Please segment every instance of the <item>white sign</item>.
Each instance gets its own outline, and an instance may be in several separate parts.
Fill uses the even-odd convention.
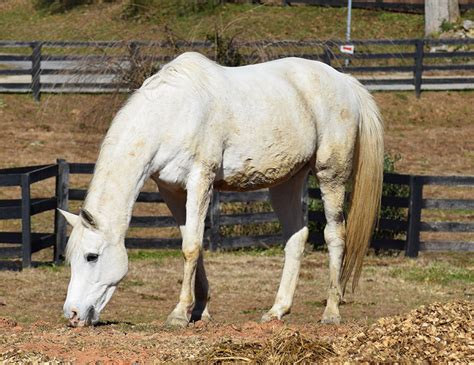
[[[343,53],[350,54],[354,54],[355,46],[353,45],[341,45],[340,47],[340,51]]]

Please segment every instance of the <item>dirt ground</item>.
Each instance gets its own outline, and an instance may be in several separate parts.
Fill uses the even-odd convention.
[[[20,272],[0,270],[0,361],[74,361],[78,363],[109,361],[129,363],[158,361],[179,363],[202,360],[202,355],[226,340],[237,342],[264,342],[284,329],[300,333],[310,339],[334,345],[359,333],[380,318],[404,313],[423,304],[461,300],[473,301],[474,256],[463,254],[424,254],[416,261],[400,256],[368,256],[359,288],[355,294],[348,294],[341,309],[344,322],[340,325],[323,325],[319,323],[324,307],[327,283],[327,254],[323,252],[308,252],[305,257],[292,311],[284,320],[263,324],[258,323],[261,316],[272,304],[281,273],[283,252],[279,250],[226,253],[207,253],[206,258],[207,270],[211,286],[211,312],[214,320],[209,324],[198,322],[185,329],[171,330],[164,327],[164,320],[175,304],[178,296],[182,271],[182,260],[178,251],[141,251],[131,250],[130,255],[130,272],[104,311],[99,325],[92,328],[69,328],[61,314],[69,276],[69,267],[45,265]]]

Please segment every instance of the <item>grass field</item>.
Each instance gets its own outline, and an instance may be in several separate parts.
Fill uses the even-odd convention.
[[[134,39],[165,39],[171,34],[179,39],[203,39],[214,33],[215,28],[225,28],[228,35],[236,35],[242,40],[260,39],[343,39],[345,34],[346,8],[313,7],[307,6],[276,7],[246,4],[225,4],[211,10],[179,16],[175,13],[162,11],[160,5],[142,11],[143,16],[138,19],[123,19],[123,14],[127,1],[106,2],[93,5],[77,7],[64,14],[49,14],[36,11],[30,0],[4,0],[0,6],[0,39],[29,40],[111,40]],[[423,16],[418,14],[407,14],[354,9],[352,33],[353,39],[385,38],[414,38],[423,36]],[[24,24],[29,26],[18,26]]]

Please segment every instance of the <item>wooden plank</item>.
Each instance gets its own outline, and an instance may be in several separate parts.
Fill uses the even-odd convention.
[[[221,238],[221,248],[226,250],[228,249],[232,249],[250,247],[261,247],[265,248],[282,244],[284,240],[280,235],[261,235],[257,236],[248,236],[226,237]]]
[[[12,76],[23,75],[31,75],[31,69],[0,69],[0,75],[9,76],[14,75]]]
[[[49,247],[53,246],[55,243],[55,234],[45,234],[35,239],[33,239],[31,246],[32,247],[31,252],[34,253],[46,248]]]
[[[474,77],[469,77],[463,76],[465,77],[454,78],[450,78],[446,77],[442,78],[424,78],[423,81],[424,84],[436,85],[441,84],[470,84],[474,83]]]
[[[465,186],[474,185],[474,176],[420,176],[420,178],[425,185],[461,185]]]
[[[426,232],[426,231],[435,232],[474,232],[474,223],[452,222],[421,222],[420,226],[420,230]]]
[[[4,187],[11,186],[16,186],[20,185],[21,181],[21,175],[17,174],[2,174],[0,171],[0,186]]]
[[[247,213],[227,215],[220,215],[220,226],[233,225],[240,225],[260,223],[278,222],[278,218],[274,212],[266,212],[262,213]]]
[[[243,192],[220,192],[220,202],[226,202],[224,203],[233,202],[248,202],[265,201],[269,201],[269,195],[268,190],[259,190],[261,191]]]
[[[6,61],[7,62],[27,62],[32,60],[32,57],[30,56],[16,55],[0,55],[0,62]]]
[[[37,169],[32,170],[30,173],[30,183],[32,184],[36,182],[44,180],[52,177],[56,177],[58,171],[58,167],[57,164],[53,164],[55,165],[52,165],[41,167]]]
[[[422,208],[427,209],[454,209],[452,210],[459,209],[474,209],[474,200],[460,199],[422,199]]]
[[[69,163],[70,174],[92,174],[94,171],[95,164],[93,163]]]
[[[449,241],[425,241],[420,243],[420,250],[425,251],[444,251],[465,252],[474,252],[474,242]]]
[[[130,227],[147,227],[151,228],[166,227],[177,227],[176,220],[171,216],[132,216],[130,224]]]
[[[0,200],[0,219],[4,220],[7,219],[18,219],[22,217],[21,204],[21,199],[11,199],[9,200]]]
[[[51,197],[53,198],[41,198],[31,199],[31,216],[47,211],[51,210],[56,209],[57,205],[57,201],[56,197]]]
[[[20,232],[0,232],[0,242],[2,243],[15,244],[21,245],[22,243],[22,233]],[[32,241],[35,241],[41,239],[41,237],[45,237],[46,236],[51,235],[51,233],[31,233],[31,237]]]
[[[137,238],[129,237],[125,239],[125,246],[128,248],[141,248],[145,249],[168,248],[181,248],[181,239],[177,239],[161,238],[163,239],[155,238]]]
[[[409,198],[400,197],[386,196],[382,196],[382,200],[381,201],[382,207],[391,207],[408,208],[409,204]]]
[[[159,192],[140,192],[138,198],[137,197],[137,202],[147,202],[164,203],[164,201],[162,197]]]
[[[381,238],[377,238],[377,239],[372,240],[370,247],[376,249],[382,249],[389,250],[387,249],[396,250],[401,250],[399,251],[405,250],[406,241],[402,240],[390,239]]]
[[[85,199],[87,192],[87,190],[83,189],[70,189],[68,190],[69,200],[77,201],[81,201]]]
[[[408,228],[408,221],[402,221],[390,219],[379,219],[378,229],[387,230],[395,230],[406,231]]]

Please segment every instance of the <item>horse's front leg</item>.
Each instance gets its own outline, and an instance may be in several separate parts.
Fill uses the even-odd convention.
[[[191,317],[191,313],[195,303],[195,293],[196,273],[199,260],[202,259],[202,247],[205,219],[211,195],[212,185],[214,174],[199,168],[192,172],[188,180],[187,189],[186,214],[186,224],[182,231],[183,235],[182,250],[184,258],[184,269],[182,285],[178,304],[167,319],[166,324],[170,326],[175,326],[184,327],[188,324]]]

